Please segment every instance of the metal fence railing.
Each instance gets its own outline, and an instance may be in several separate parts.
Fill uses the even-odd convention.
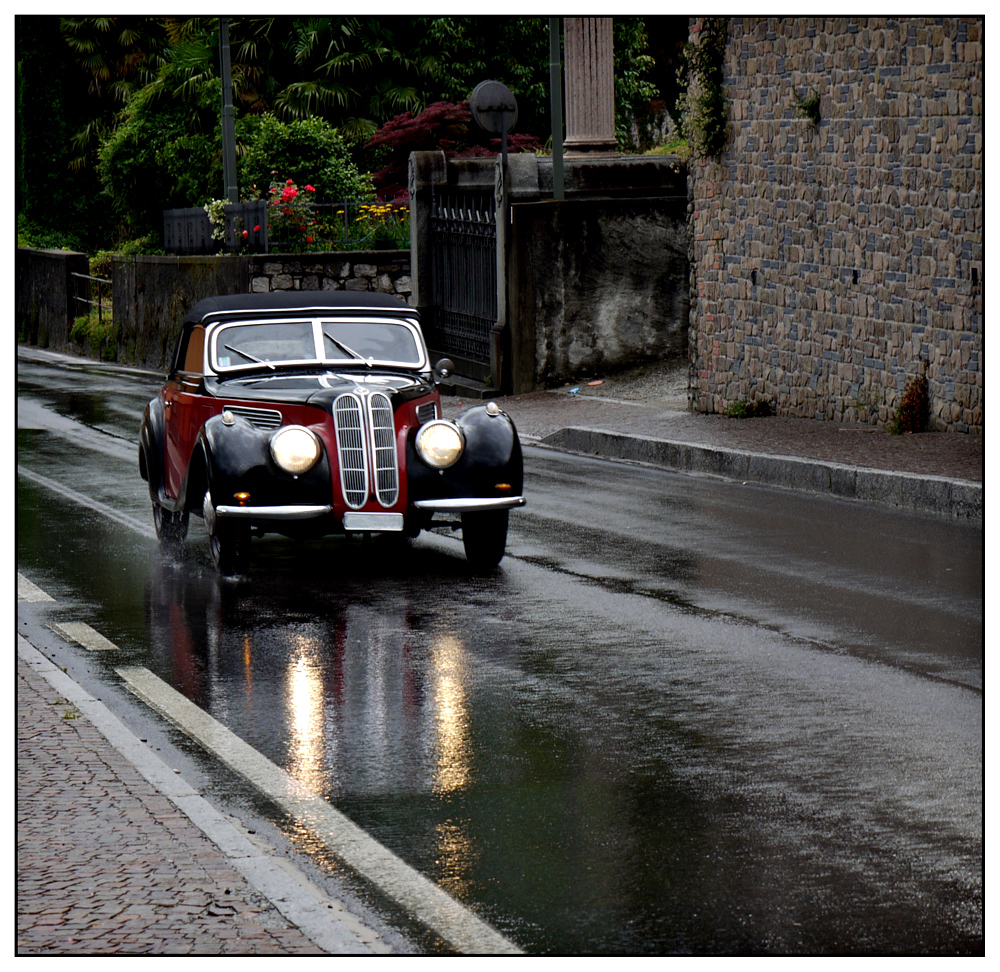
[[[299,200],[291,205],[261,200],[225,206],[225,239],[219,239],[204,207],[197,207],[164,211],[164,251],[173,254],[203,254],[225,250],[231,252],[314,252],[368,249],[408,249],[410,244],[409,203],[383,203],[361,200],[332,201],[311,196],[308,201]]]
[[[213,225],[204,207],[194,207],[164,211],[164,249],[167,253],[183,255],[207,254],[222,250],[233,252],[246,248],[267,253],[267,203],[263,200],[228,205],[224,206],[225,222],[222,228]]]
[[[74,278],[76,292],[72,295],[74,307],[78,312],[74,316],[78,317],[91,313],[91,308],[97,307],[99,325],[103,325],[104,315],[106,309],[110,320],[111,310],[111,290],[112,280],[73,272],[70,277]]]

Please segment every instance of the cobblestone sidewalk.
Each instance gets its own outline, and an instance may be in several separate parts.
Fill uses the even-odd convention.
[[[322,950],[283,917],[235,871],[211,841],[164,796],[156,791],[71,704],[61,699],[47,682],[18,658],[17,717],[17,955],[184,954],[192,955],[239,954],[322,954]]]

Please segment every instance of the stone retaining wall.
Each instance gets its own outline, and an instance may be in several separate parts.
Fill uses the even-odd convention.
[[[249,258],[250,292],[264,292],[286,290],[328,290],[371,291],[393,294],[409,303],[412,291],[410,273],[410,250],[367,251],[255,256]]]
[[[891,418],[910,377],[927,371],[933,430],[982,431],[983,422],[983,20],[979,18],[801,18],[732,18],[725,64],[726,94],[731,103],[729,148],[720,159],[691,165],[692,273],[691,349],[694,408],[718,413],[737,400],[770,399],[779,413],[882,426]],[[819,124],[804,116],[797,104],[814,91],[819,97]]]

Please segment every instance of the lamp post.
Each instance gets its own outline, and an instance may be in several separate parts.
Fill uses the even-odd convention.
[[[230,59],[228,19],[223,17],[220,21],[220,45],[222,96],[222,138],[223,160],[224,195],[232,205],[238,203],[238,192],[236,168],[235,138]]]

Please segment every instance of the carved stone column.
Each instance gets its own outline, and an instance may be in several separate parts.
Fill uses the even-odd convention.
[[[566,137],[563,147],[567,156],[608,157],[616,155],[613,48],[613,18],[582,18],[566,17],[564,21],[565,44],[566,100]]]

